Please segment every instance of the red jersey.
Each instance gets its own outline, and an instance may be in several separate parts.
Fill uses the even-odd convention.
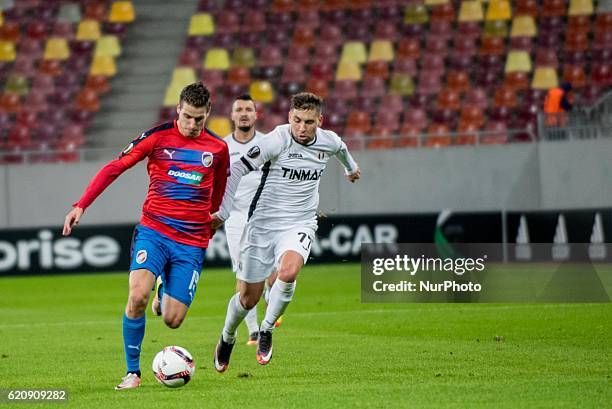
[[[229,168],[229,154],[227,145],[222,139],[205,129],[197,138],[189,138],[181,135],[175,122],[163,124],[145,132],[126,147],[118,159],[111,161],[100,170],[91,181],[80,200],[73,205],[86,209],[120,174],[148,156],[147,170],[150,178],[149,186],[140,223],[157,231],[180,243],[206,248],[213,232],[210,226],[211,214],[218,210],[224,194]]]

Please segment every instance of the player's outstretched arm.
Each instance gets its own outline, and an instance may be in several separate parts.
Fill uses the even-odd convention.
[[[255,169],[255,167],[246,159],[243,156],[241,159],[233,163],[230,169],[230,175],[227,181],[223,198],[219,211],[212,215],[213,220],[211,226],[215,230],[215,216],[218,220],[218,227],[228,218],[233,205],[234,198],[239,184],[243,176]]]
[[[339,148],[335,155],[338,160],[343,166],[346,172],[346,176],[349,182],[353,183],[361,178],[361,171],[359,166],[350,153],[347,148],[345,143],[338,138],[339,144]]]
[[[63,236],[67,236],[71,234],[72,228],[73,225],[78,224],[85,210],[79,207],[75,207],[66,215],[63,228]]]

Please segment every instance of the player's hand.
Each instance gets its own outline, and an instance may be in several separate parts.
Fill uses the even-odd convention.
[[[66,215],[63,228],[63,236],[67,236],[71,234],[72,228],[73,225],[78,224],[85,210],[79,207],[75,207]]]
[[[218,213],[215,213],[211,215],[211,226],[213,230],[216,230],[223,225],[224,221],[219,218]]]
[[[349,182],[353,183],[357,180],[359,180],[361,176],[361,172],[360,169],[357,169],[354,173],[346,175]]]

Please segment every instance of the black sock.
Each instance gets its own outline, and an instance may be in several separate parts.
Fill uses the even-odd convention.
[[[138,371],[131,371],[126,373],[128,374],[133,373],[137,375],[139,377],[141,377],[141,372],[140,370]]]

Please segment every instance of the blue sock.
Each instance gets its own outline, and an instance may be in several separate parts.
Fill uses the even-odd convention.
[[[127,369],[127,373],[131,372],[140,373],[140,360],[141,346],[145,331],[145,316],[134,319],[128,318],[124,313],[123,320],[123,331],[124,347]]]

